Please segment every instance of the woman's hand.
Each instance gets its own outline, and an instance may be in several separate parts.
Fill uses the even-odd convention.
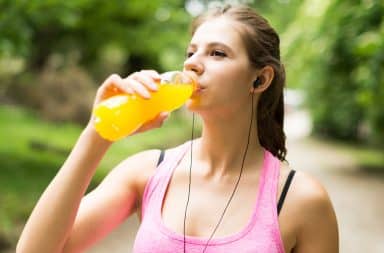
[[[98,89],[96,95],[95,101],[95,105],[99,103],[103,100],[112,96],[124,93],[129,94],[136,94],[146,99],[150,99],[150,91],[154,92],[158,90],[158,87],[156,81],[160,81],[160,75],[156,71],[152,70],[141,70],[143,71],[131,73],[128,77],[124,78],[121,77],[117,74],[113,74],[108,77]]]
[[[153,70],[144,70],[132,73],[127,78],[123,78],[117,74],[113,74],[108,77],[97,90],[96,96],[94,101],[93,108],[102,101],[110,97],[121,94],[135,94],[145,99],[149,99],[151,96],[150,92],[155,92],[158,90],[158,86],[157,82],[161,79],[159,73]],[[163,112],[158,115],[154,118],[144,124],[132,134],[143,132],[155,128],[160,127],[163,123],[165,119],[169,116],[169,112]],[[93,114],[91,120],[91,125],[93,125]]]

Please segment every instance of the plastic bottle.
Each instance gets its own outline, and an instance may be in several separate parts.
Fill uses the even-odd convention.
[[[144,99],[138,95],[122,94],[113,96],[99,103],[94,109],[94,125],[96,130],[103,138],[111,141],[115,141],[127,136],[136,130],[146,122],[152,119],[161,112],[169,112],[181,107],[192,94],[197,84],[193,79],[182,72],[176,71],[162,73],[161,80],[158,85],[158,91],[151,93],[151,99]]]

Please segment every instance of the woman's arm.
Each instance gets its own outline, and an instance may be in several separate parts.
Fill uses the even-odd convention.
[[[300,172],[299,174],[295,179],[295,197],[297,201],[297,221],[298,227],[297,232],[296,245],[293,252],[296,253],[339,253],[339,243],[337,219],[330,199],[326,191],[321,184],[320,184],[312,178]]]
[[[138,190],[138,182],[144,183],[143,176],[147,175],[146,171],[151,171],[155,166],[154,152],[158,155],[158,151],[144,152],[125,161],[94,191],[83,199],[86,190],[100,161],[111,144],[102,138],[95,132],[92,119],[88,126],[84,129],[69,156],[57,174],[41,196],[26,224],[17,245],[17,252],[55,253],[60,252],[79,252],[104,235],[123,220],[127,216],[134,211]],[[98,104],[102,100],[116,93],[135,93],[144,97],[149,94],[148,89],[159,75],[153,71],[134,72],[130,77],[123,79],[116,75],[111,75],[98,89],[94,104]],[[159,116],[142,126],[136,133],[159,127],[166,118],[168,114],[160,114]]]
[[[85,196],[80,204],[79,210],[70,235],[65,243],[63,252],[82,252],[107,235],[112,230],[120,224],[129,216],[140,208],[139,203],[145,186],[148,179],[154,172],[160,152],[159,150],[147,150],[139,153],[128,158],[111,171],[97,188]]]
[[[17,252],[60,252],[65,242],[71,231],[77,212],[80,202],[89,184],[99,162],[110,145],[110,143],[97,136],[97,134],[90,125],[82,133],[69,156],[59,171],[40,198],[27,222],[17,245]]]

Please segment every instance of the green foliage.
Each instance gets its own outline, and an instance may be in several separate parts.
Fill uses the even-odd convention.
[[[320,14],[307,12],[313,1],[307,1],[302,7],[300,17],[291,26],[284,35],[290,44],[285,45],[292,75],[289,82],[305,88],[308,95],[308,103],[312,112],[316,132],[339,138],[356,140],[363,139],[371,142],[382,143],[384,139],[384,77],[384,5],[382,1],[343,1],[332,0],[321,2]],[[300,29],[300,31],[292,35],[291,31]]]
[[[29,214],[34,203],[42,191],[47,185],[48,181],[53,177],[64,160],[64,156],[68,154],[70,145],[73,143],[79,132],[79,128],[68,124],[57,125],[39,123],[36,119],[35,114],[12,107],[2,107],[0,109],[0,119],[2,123],[0,127],[0,137],[3,143],[0,147],[0,162],[1,166],[0,183],[0,201],[1,205],[0,212],[0,238],[2,234],[9,240],[19,232],[17,229]]]
[[[58,67],[51,63],[41,71],[39,75],[28,74],[19,75],[13,79],[13,83],[7,91],[5,95],[14,99],[20,104],[36,111],[38,115],[45,119],[55,122],[76,122],[84,125],[88,122],[91,112],[93,101],[96,91],[95,82],[90,78],[89,73],[77,65],[69,65],[65,67]]]
[[[54,0],[47,1],[33,0],[1,0],[0,6],[0,57],[7,55],[24,57],[27,62],[27,67],[35,69],[41,69],[53,53],[59,53],[64,55],[76,51],[80,61],[83,65],[97,69],[102,68],[99,64],[104,50],[112,47],[119,51],[123,60],[121,68],[128,67],[123,72],[128,72],[142,68],[176,68],[176,62],[182,58],[173,59],[167,62],[161,62],[164,50],[169,54],[182,56],[187,35],[185,32],[189,18],[183,8],[183,1],[170,1],[166,2],[153,0],[145,2],[137,0],[127,1],[114,0],[110,1],[92,0],[70,0],[66,1]]]
[[[254,8],[261,14],[268,19],[270,23],[276,30],[279,34],[287,29],[287,27],[294,21],[297,16],[300,9],[301,3],[302,5],[302,0],[281,0],[277,1],[261,0],[256,1],[248,1],[250,2],[254,2],[250,5]]]

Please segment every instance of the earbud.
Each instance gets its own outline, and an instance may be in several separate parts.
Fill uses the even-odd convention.
[[[253,88],[257,88],[261,85],[261,81],[259,77],[257,77],[257,78],[253,83]]]

